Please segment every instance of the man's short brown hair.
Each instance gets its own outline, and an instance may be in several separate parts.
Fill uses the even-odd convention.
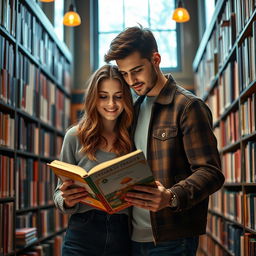
[[[110,62],[112,60],[119,60],[124,58],[130,55],[135,52],[139,52],[142,58],[146,58],[150,60],[154,52],[158,52],[157,44],[154,36],[152,32],[148,29],[136,26],[134,27],[129,27],[123,31],[113,39],[110,45],[110,48],[104,58],[106,62]]]

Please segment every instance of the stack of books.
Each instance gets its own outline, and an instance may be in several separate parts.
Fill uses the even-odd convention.
[[[31,244],[37,240],[37,229],[34,227],[30,227],[32,228],[22,228],[16,229],[16,233],[15,231],[16,237],[16,246],[19,247],[23,247],[27,246]]]

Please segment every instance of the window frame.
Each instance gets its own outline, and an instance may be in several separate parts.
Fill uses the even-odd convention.
[[[92,11],[91,13],[92,21],[91,19],[92,24],[92,28],[93,34],[91,44],[92,45],[93,65],[92,65],[94,72],[98,67],[99,63],[98,59],[99,45],[99,27],[98,16],[99,18],[98,0],[97,1],[91,0]],[[165,73],[174,72],[178,72],[182,70],[181,48],[181,31],[180,24],[176,22],[176,30],[172,31],[176,31],[177,43],[177,67],[167,67],[161,68],[162,72]],[[163,29],[153,29],[151,30],[154,34],[154,31],[166,31]],[[175,0],[175,6],[177,6],[177,0]],[[108,33],[112,33],[115,31],[112,31]],[[118,34],[121,31],[117,31]],[[171,17],[171,12],[170,14],[170,19]],[[149,17],[148,15],[148,19],[150,19]]]

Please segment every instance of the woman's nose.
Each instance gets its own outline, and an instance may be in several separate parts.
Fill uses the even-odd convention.
[[[113,98],[111,96],[108,102],[108,105],[111,106],[115,105],[115,102]]]

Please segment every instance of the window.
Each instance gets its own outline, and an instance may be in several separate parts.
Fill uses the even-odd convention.
[[[55,0],[54,5],[54,28],[57,35],[60,40],[63,41],[64,39],[64,30],[63,23],[64,7],[64,0]]]
[[[140,24],[144,27],[151,29],[158,43],[158,50],[162,57],[161,68],[165,71],[174,70],[178,70],[180,67],[179,55],[180,57],[179,38],[179,30],[176,22],[175,22],[170,18],[175,7],[175,0],[129,0],[98,0],[98,51],[96,64],[97,68],[104,64],[104,55],[108,50],[111,40],[115,38],[121,31],[128,27]]]
[[[207,27],[211,21],[215,8],[215,0],[205,0],[205,11],[206,27]]]

